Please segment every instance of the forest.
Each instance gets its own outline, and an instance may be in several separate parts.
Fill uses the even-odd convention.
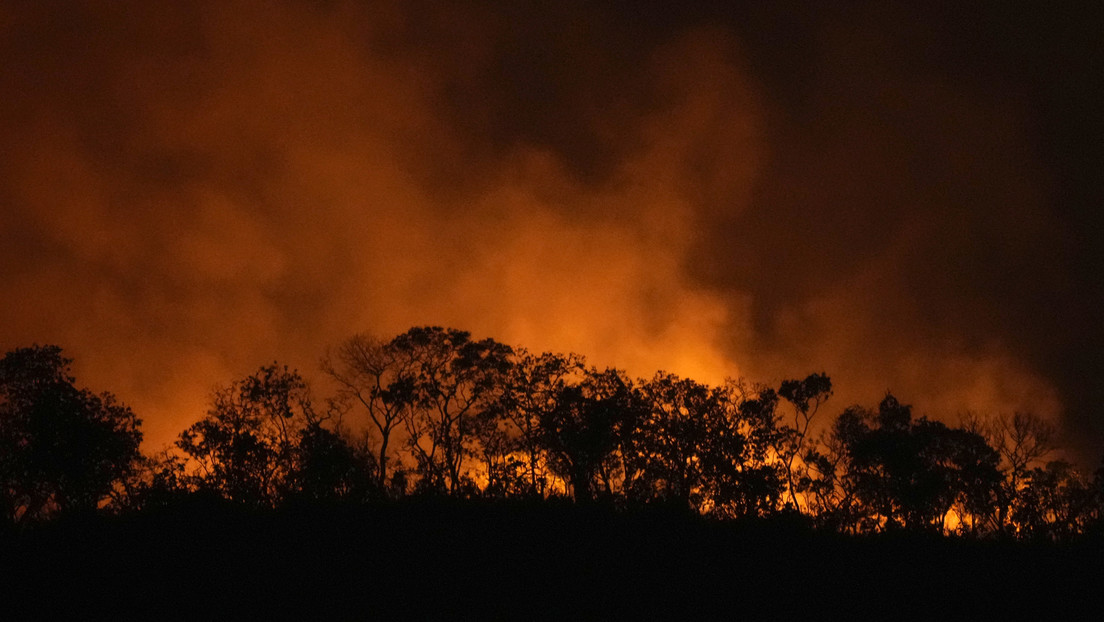
[[[104,565],[150,591],[157,582],[127,555],[158,553],[175,562],[171,583],[202,591],[192,571],[219,560],[230,576],[255,580],[211,598],[253,604],[243,593],[272,604],[291,586],[356,593],[330,566],[358,567],[372,585],[393,595],[446,575],[453,606],[484,582],[515,588],[493,602],[533,602],[532,586],[510,573],[486,575],[505,558],[565,595],[602,585],[630,584],[649,592],[642,568],[683,582],[683,595],[706,589],[734,571],[761,596],[758,606],[777,608],[779,572],[804,584],[802,595],[851,594],[850,604],[908,597],[908,585],[932,587],[933,576],[960,573],[1001,577],[1002,594],[1022,593],[1005,562],[1061,574],[1098,562],[1104,524],[1104,468],[1090,473],[1059,459],[1054,426],[1030,413],[967,414],[954,426],[916,414],[890,393],[876,405],[835,407],[830,376],[818,372],[771,387],[734,379],[714,387],[664,372],[640,380],[614,368],[598,369],[577,354],[535,353],[453,329],[420,326],[387,340],[358,334],[327,350],[319,369],[336,389],[318,396],[298,371],[274,362],[213,392],[205,415],[180,432],[172,449],[144,456],[140,418],[112,394],[79,387],[59,346],[39,345],[11,350],[0,361],[0,480],[5,584],[32,590],[67,565],[85,588],[98,593]],[[831,564],[843,556],[872,576],[854,585]],[[575,611],[559,600],[540,609],[554,619]],[[888,584],[884,576],[902,577],[902,585],[877,597],[868,590]],[[733,561],[754,554],[760,575]],[[385,596],[375,606],[397,604]]]

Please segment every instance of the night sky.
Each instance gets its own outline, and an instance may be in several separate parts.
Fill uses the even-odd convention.
[[[0,348],[51,342],[63,346],[82,385],[113,392],[144,418],[149,447],[156,450],[203,413],[210,390],[277,358],[315,378],[324,349],[362,330],[387,337],[419,324],[451,326],[534,350],[575,351],[643,377],[663,368],[713,383],[731,375],[769,384],[823,370],[836,384],[832,415],[851,403],[876,404],[888,389],[922,414],[954,422],[960,413],[1036,412],[1061,424],[1066,444],[1091,465],[1104,453],[1104,52],[1104,3],[825,3],[355,2],[12,2],[0,3]]]

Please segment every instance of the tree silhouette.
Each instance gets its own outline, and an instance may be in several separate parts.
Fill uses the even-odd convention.
[[[293,487],[292,476],[296,468],[298,442],[308,427],[319,423],[311,404],[308,387],[299,374],[275,363],[214,393],[212,406],[207,416],[181,433],[175,445],[199,466],[192,479],[197,488],[213,490],[230,500],[248,505],[262,507],[276,505]]]
[[[20,522],[61,512],[95,509],[111,491],[132,473],[140,459],[139,446],[141,441],[140,422],[129,408],[117,402],[111,393],[94,394],[89,390],[76,388],[69,369],[72,361],[63,357],[59,347],[47,345],[13,350],[0,359],[0,491],[4,516],[9,520]]]
[[[848,455],[848,472],[845,476],[862,506],[862,529],[898,528],[942,531],[948,513],[957,502],[973,512],[984,512],[992,507],[1001,478],[997,469],[999,455],[980,435],[963,429],[952,429],[941,423],[923,418],[913,422],[910,408],[889,394],[879,405],[877,413],[870,413],[858,408],[847,409],[837,420],[835,430]]]
[[[776,433],[775,425],[778,396],[774,390],[767,388],[750,388],[739,381],[729,381],[718,390],[722,396],[725,416],[711,420],[707,433],[708,447],[704,455],[705,476],[709,491],[708,507],[710,515],[726,518],[766,515],[775,512],[784,484],[779,466],[770,453]]]
[[[403,421],[407,434],[407,446],[414,455],[421,477],[419,485],[426,490],[445,490],[457,495],[461,490],[463,458],[473,453],[472,432],[480,415],[494,402],[502,385],[501,379],[511,366],[512,348],[491,339],[473,341],[468,332],[436,327],[417,327],[396,337],[389,343],[404,368],[409,370],[409,397],[412,407],[403,410]]]
[[[639,385],[641,397],[648,410],[638,423],[626,462],[631,475],[626,491],[631,497],[645,501],[657,498],[676,501],[687,508],[700,512],[709,493],[707,465],[718,460],[708,454],[720,449],[719,434],[725,423],[727,412],[723,393],[689,379],[684,379],[669,373],[659,372],[649,381]],[[735,446],[742,449],[742,442]]]
[[[327,354],[322,363],[322,370],[339,383],[336,404],[345,411],[355,402],[367,416],[378,444],[374,466],[379,484],[382,488],[388,479],[392,435],[405,419],[411,417],[410,409],[416,406],[414,394],[418,360],[410,352],[399,347],[398,342],[388,342],[362,334],[348,338],[334,351]]]
[[[1004,414],[984,419],[970,413],[964,417],[963,427],[984,436],[991,446],[999,452],[1004,479],[1000,487],[994,511],[987,515],[978,516],[975,523],[988,522],[991,529],[1002,533],[1012,528],[1010,519],[1014,506],[1022,502],[1022,493],[1032,467],[1043,467],[1045,459],[1054,449],[1053,440],[1055,430],[1053,426],[1038,416],[1030,413],[1017,412],[1010,416]]]
[[[291,494],[301,499],[311,501],[342,500],[366,501],[383,494],[383,483],[375,471],[377,466],[372,456],[366,449],[362,451],[348,442],[344,436],[338,432],[324,427],[320,421],[312,421],[299,432],[295,464],[290,474]]]
[[[568,483],[575,501],[588,502],[595,498],[595,485],[602,485],[607,496],[612,495],[615,481],[625,476],[614,453],[632,430],[643,413],[643,406],[633,391],[631,381],[620,371],[613,369],[600,371],[591,367],[578,384],[566,384],[559,389],[553,408],[541,413],[540,425],[542,444],[549,454],[551,467]]]
[[[774,440],[773,447],[785,469],[787,493],[793,508],[803,509],[798,494],[816,497],[823,494],[822,488],[830,485],[830,481],[814,475],[817,470],[822,473],[825,469],[823,458],[809,438],[810,427],[821,405],[832,396],[832,382],[825,373],[808,375],[804,380],[786,380],[781,384],[778,394],[792,405],[794,410],[793,426],[779,425]]]
[[[1100,515],[1100,500],[1093,482],[1066,461],[1056,460],[1048,462],[1043,468],[1036,467],[1027,472],[1016,503],[1011,512],[1011,522],[1020,537],[1030,539],[1065,540],[1085,531]]]
[[[542,434],[541,422],[549,417],[565,387],[579,382],[586,372],[585,361],[581,355],[548,353],[536,355],[519,348],[515,353],[514,363],[502,379],[503,385],[492,410],[497,420],[510,423],[504,434],[513,441],[508,447],[520,456],[522,475],[525,479],[524,494],[542,497],[550,490],[550,472]]]
[[[139,512],[154,509],[170,509],[183,503],[191,492],[190,478],[187,471],[185,458],[180,452],[166,449],[152,456],[143,456],[129,479],[125,481],[124,491],[114,499],[114,511]]]

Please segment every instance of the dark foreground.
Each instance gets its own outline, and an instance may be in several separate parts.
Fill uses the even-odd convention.
[[[623,513],[553,504],[497,504],[413,500],[381,507],[313,507],[258,515],[224,507],[189,507],[123,518],[60,521],[0,537],[3,619],[133,618],[138,619],[458,619],[564,620],[577,619],[664,619],[703,616],[709,619],[908,619],[1084,618],[1104,612],[1104,547],[1097,541],[1065,546],[910,537],[849,538],[815,532],[788,521],[717,524],[670,512]]]

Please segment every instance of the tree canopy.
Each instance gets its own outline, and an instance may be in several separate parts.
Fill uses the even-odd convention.
[[[47,345],[13,350],[0,359],[0,489],[3,514],[10,520],[18,522],[70,511],[94,510],[132,473],[140,458],[139,446],[142,438],[139,420],[129,408],[119,402],[109,393],[96,394],[87,389],[77,388],[70,372],[71,360],[64,357],[59,347]]]
[[[634,379],[621,369],[591,367],[580,354],[534,353],[457,330],[431,326],[413,328],[388,340],[357,334],[329,351],[320,364],[334,391],[318,400],[302,373],[275,362],[214,391],[208,413],[181,432],[172,450],[152,458],[140,455],[140,420],[111,395],[77,388],[59,347],[37,346],[12,350],[0,360],[0,470],[5,518],[17,522],[106,505],[135,511],[200,494],[256,509],[306,502],[362,502],[415,495],[566,500],[624,508],[660,505],[719,519],[799,515],[822,527],[852,533],[907,531],[1062,540],[1100,530],[1104,504],[1104,470],[1089,475],[1067,462],[1052,459],[1054,428],[1033,414],[965,416],[958,426],[919,415],[889,392],[874,409],[850,404],[833,419],[822,416],[834,388],[825,372],[784,380],[775,388],[732,379],[714,387],[661,370],[649,379]]]

